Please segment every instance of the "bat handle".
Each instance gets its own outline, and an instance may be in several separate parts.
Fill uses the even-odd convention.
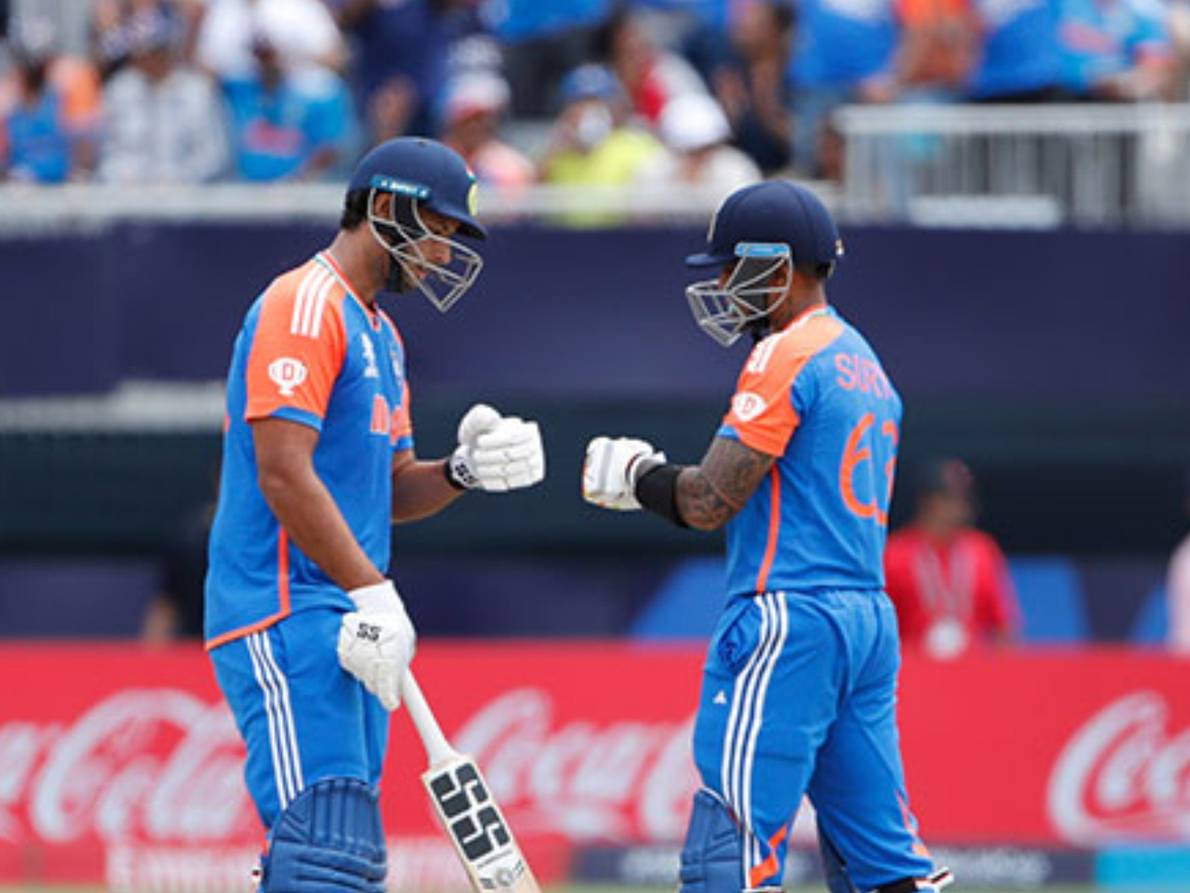
[[[401,681],[401,695],[406,709],[423,743],[431,766],[450,758],[455,755],[455,751],[448,742],[432,712],[411,670],[407,669]]]

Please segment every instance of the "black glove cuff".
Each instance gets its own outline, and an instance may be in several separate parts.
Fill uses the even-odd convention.
[[[681,517],[677,507],[676,496],[677,479],[682,469],[680,465],[669,463],[659,464],[644,470],[637,478],[634,493],[643,508],[683,528],[689,527]]]

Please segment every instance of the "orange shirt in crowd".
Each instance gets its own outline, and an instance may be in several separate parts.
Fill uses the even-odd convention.
[[[971,0],[896,0],[895,6],[904,34],[900,63],[900,77],[907,86],[939,86],[960,87],[965,81],[975,60],[977,45],[977,31]]]

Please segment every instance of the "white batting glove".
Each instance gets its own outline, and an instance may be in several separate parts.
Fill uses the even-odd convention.
[[[641,506],[635,495],[636,482],[644,472],[667,461],[665,454],[657,450],[648,442],[640,439],[623,437],[613,438],[601,436],[592,439],[587,446],[582,482],[583,498],[588,502],[606,509],[624,511],[639,510]]]
[[[337,650],[340,665],[376,696],[387,710],[392,711],[400,706],[400,682],[415,652],[416,634],[394,585],[390,580],[348,591],[358,610],[344,614],[341,624]]]
[[[526,421],[516,416],[504,417],[487,404],[477,404],[466,413],[460,422],[458,432],[459,445],[448,460],[447,471],[450,478],[457,486],[468,489],[479,489],[489,492],[502,492],[527,487],[542,481],[545,471],[545,455],[537,422]]]

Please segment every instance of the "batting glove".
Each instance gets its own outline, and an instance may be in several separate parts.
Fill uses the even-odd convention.
[[[606,509],[623,511],[638,510],[642,507],[635,495],[636,482],[643,473],[667,461],[665,454],[658,451],[647,441],[634,438],[611,438],[602,436],[591,439],[587,447],[582,480],[583,498],[588,502]]]
[[[505,417],[487,404],[476,404],[463,416],[458,429],[458,446],[447,462],[447,473],[450,480],[459,488],[501,492],[528,487],[541,481],[545,472],[545,457],[538,424],[515,416]]]
[[[400,682],[414,654],[416,643],[416,634],[393,583],[386,580],[380,583],[347,592],[358,609],[344,615],[341,624],[337,650],[340,666],[359,680],[391,712],[400,706]]]

